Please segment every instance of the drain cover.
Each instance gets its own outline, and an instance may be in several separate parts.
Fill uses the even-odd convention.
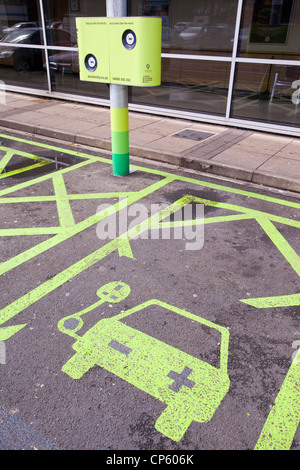
[[[187,139],[196,141],[200,141],[212,136],[214,134],[206,132],[197,131],[195,130],[186,129],[180,132],[172,135],[175,137]]]

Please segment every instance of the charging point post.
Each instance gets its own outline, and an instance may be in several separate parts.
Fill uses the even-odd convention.
[[[128,86],[148,87],[159,86],[161,82],[161,39],[162,23],[161,18],[141,17],[127,17],[127,0],[106,0],[107,17],[76,18],[80,80],[109,84],[110,96],[111,131],[112,161],[113,175],[126,175],[130,174],[129,155],[129,131]]]
[[[110,83],[110,102],[111,124],[112,163],[113,171],[113,175],[125,175],[129,174],[129,126],[128,103],[128,86]],[[123,17],[127,17],[127,0],[106,0],[106,9],[108,18]]]
[[[125,175],[129,174],[129,127],[128,104],[128,87],[120,85],[110,84],[110,103],[111,125],[112,162],[113,170],[113,175]]]

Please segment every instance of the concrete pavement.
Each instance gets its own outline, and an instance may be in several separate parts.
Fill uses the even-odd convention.
[[[195,122],[181,119],[175,119],[134,112],[129,113],[130,138],[130,155],[173,164],[183,167],[285,190],[300,192],[300,138],[270,134],[248,130]],[[43,136],[56,138],[77,144],[87,145],[106,150],[111,149],[110,126],[110,112],[109,108],[6,92],[5,103],[0,105],[0,126]]]

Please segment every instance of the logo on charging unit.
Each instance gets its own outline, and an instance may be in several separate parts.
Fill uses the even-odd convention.
[[[136,36],[135,34],[132,30],[128,29],[126,30],[125,30],[122,36],[122,42],[125,48],[130,50],[134,48],[136,44]]]
[[[91,54],[87,54],[85,58],[85,67],[86,67],[88,71],[93,72],[96,70],[97,66],[97,60],[95,56]]]

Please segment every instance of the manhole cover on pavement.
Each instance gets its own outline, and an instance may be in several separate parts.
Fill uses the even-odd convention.
[[[179,132],[173,135],[173,137],[185,138],[186,139],[197,141],[201,141],[210,137],[214,135],[213,133],[203,132],[194,130],[186,129],[184,130]]]

